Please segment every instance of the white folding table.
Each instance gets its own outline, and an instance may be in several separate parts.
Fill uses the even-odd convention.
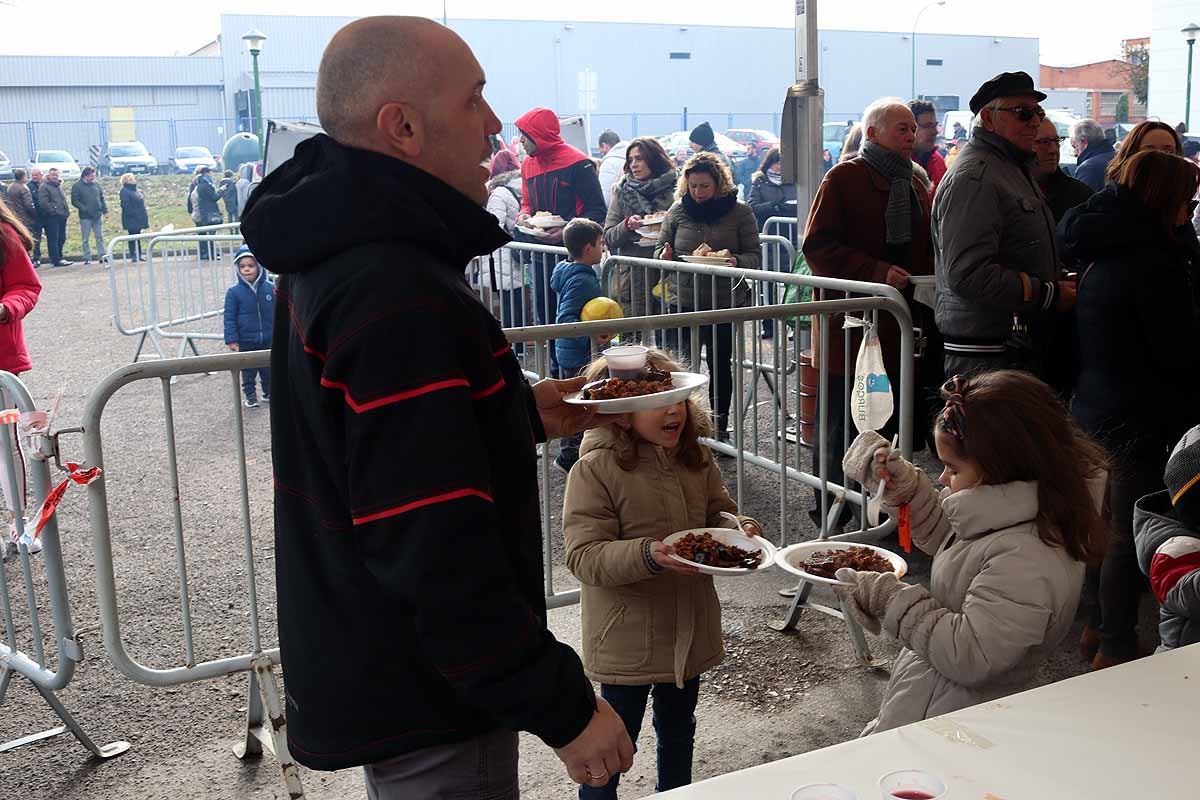
[[[1197,800],[1200,796],[1200,648],[1199,644],[1060,682],[900,728],[725,775],[657,795],[665,800],[787,800],[796,788],[811,783],[839,783],[856,790],[859,800],[880,800],[878,781],[883,774],[902,769],[922,769],[939,775],[948,785],[947,800],[1128,800],[1139,797],[1160,800]]]

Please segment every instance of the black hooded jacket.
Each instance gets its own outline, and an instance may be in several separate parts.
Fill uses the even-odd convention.
[[[1076,349],[1078,356],[1072,413],[1086,431],[1100,437],[1113,450],[1138,442],[1169,448],[1195,421],[1200,399],[1200,322],[1197,317],[1196,294],[1200,251],[1189,225],[1170,233],[1139,199],[1113,183],[1081,205],[1068,211],[1059,226],[1060,237],[1080,273],[1076,314]]]
[[[594,713],[595,696],[574,650],[556,641],[546,628],[535,441],[544,437],[530,388],[496,321],[463,279],[466,262],[509,241],[489,213],[439,180],[396,159],[345,147],[320,134],[298,146],[295,155],[263,181],[246,206],[241,229],[254,254],[280,275],[271,364],[277,594],[289,740],[295,759],[314,769],[336,769],[378,761],[420,748],[461,741],[498,728],[531,731],[556,748],[580,734]]]

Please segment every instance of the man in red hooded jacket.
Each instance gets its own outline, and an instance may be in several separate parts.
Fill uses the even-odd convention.
[[[528,217],[542,211],[557,215],[568,222],[577,217],[586,217],[603,226],[607,209],[599,181],[595,163],[581,151],[563,141],[557,116],[549,108],[534,108],[517,119],[516,123],[527,157],[522,164],[522,207],[516,223],[523,226]],[[558,300],[547,282],[556,262],[555,256],[536,253],[532,257],[532,270],[534,278],[536,317],[539,324],[553,323]],[[551,231],[548,237],[527,240],[542,244],[559,245],[562,241],[562,228]],[[557,361],[552,343],[550,349],[552,376],[557,374]]]

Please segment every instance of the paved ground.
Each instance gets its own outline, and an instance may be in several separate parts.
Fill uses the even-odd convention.
[[[249,642],[236,443],[231,432],[236,396],[229,374],[183,378],[172,387],[146,381],[118,391],[103,419],[106,478],[123,639],[129,654],[148,666],[162,668],[182,663],[185,655],[163,424],[163,393],[171,390],[180,463],[180,500],[198,661],[245,652]],[[226,678],[170,688],[145,688],[120,675],[106,657],[99,633],[86,495],[78,489],[70,491],[60,514],[74,617],[88,655],[61,699],[98,740],[128,739],[130,752],[108,763],[93,762],[71,739],[61,737],[0,756],[0,796],[39,800],[286,797],[270,759],[242,764],[230,754],[245,712],[247,685],[244,678]],[[884,675],[856,666],[844,629],[833,619],[810,614],[795,633],[783,636],[766,628],[766,621],[783,613],[787,602],[776,593],[790,582],[777,570],[755,578],[719,581],[729,653],[726,663],[709,674],[701,694],[695,773],[697,780],[852,738],[877,710]],[[128,362],[134,342],[118,335],[111,325],[107,274],[95,268],[74,267],[42,273],[46,291],[25,327],[36,369],[25,378],[41,404],[63,389],[58,427],[79,424],[88,392],[111,370]],[[247,475],[263,638],[274,642],[270,478],[267,415],[265,409],[246,413]],[[528,736],[521,747],[523,796],[537,800],[569,797],[573,791],[556,757]],[[0,712],[0,742],[54,725],[54,718],[25,680],[16,679]],[[745,511],[777,521],[780,503],[777,481],[751,468],[742,490]],[[361,775],[348,771],[334,774],[303,773],[308,796],[315,798],[363,798]],[[625,797],[639,797],[653,792],[653,734],[647,725]],[[803,511],[811,501],[809,491],[789,491],[790,540],[814,535]],[[578,607],[552,611],[549,624],[563,641],[579,646]],[[1069,641],[1043,670],[1049,679],[1066,677],[1082,670]],[[550,483],[553,528],[558,528],[562,480],[555,474]],[[913,558],[913,579],[927,579],[927,562]],[[65,455],[82,456],[79,438],[66,438]],[[896,645],[873,639],[877,652],[891,656]],[[573,584],[560,565],[555,577],[561,589]],[[18,629],[28,636],[23,607],[17,606]],[[561,539],[556,535],[556,560],[561,566]],[[1154,628],[1148,607],[1145,630]]]

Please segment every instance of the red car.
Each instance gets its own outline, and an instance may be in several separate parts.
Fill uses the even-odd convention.
[[[770,148],[779,146],[781,139],[768,131],[757,129],[730,129],[724,133],[729,138],[746,147],[751,156],[764,155]]]

